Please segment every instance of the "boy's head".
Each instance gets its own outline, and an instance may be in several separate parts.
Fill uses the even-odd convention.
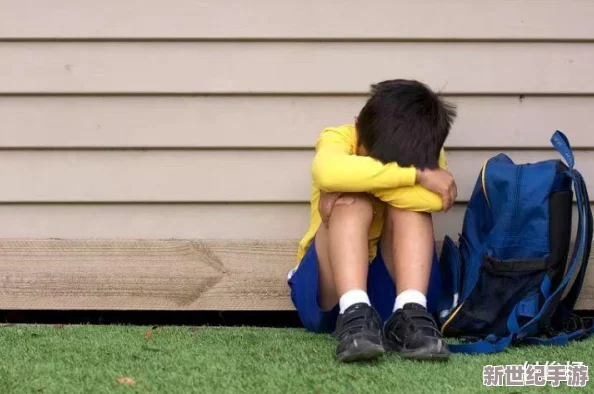
[[[356,126],[360,145],[364,147],[368,155],[384,163],[395,162],[402,166],[412,166],[422,169],[431,169],[438,168],[440,152],[447,137],[452,123],[456,115],[456,110],[454,106],[444,101],[425,85],[417,81],[397,79],[382,82],[372,86],[372,95],[362,109],[356,121]]]

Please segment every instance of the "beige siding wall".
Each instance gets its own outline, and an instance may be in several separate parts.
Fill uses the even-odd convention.
[[[459,116],[448,142],[450,166],[460,185],[460,203],[451,213],[436,216],[437,237],[459,232],[465,206],[482,161],[503,149],[520,162],[556,157],[548,142],[554,129],[564,130],[577,150],[577,163],[594,191],[594,132],[590,123],[594,106],[594,2],[561,0],[537,1],[371,1],[364,4],[337,0],[163,1],[0,0],[0,233],[0,237],[165,238],[298,238],[306,230],[308,215],[309,169],[316,137],[323,127],[353,121],[371,83],[396,77],[421,79],[459,105]]]

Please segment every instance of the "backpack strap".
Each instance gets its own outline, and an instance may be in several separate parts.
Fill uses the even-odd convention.
[[[570,169],[573,169],[575,165],[575,159],[568,139],[565,134],[558,130],[556,130],[552,137],[550,141],[553,146],[563,157],[565,159],[566,163]]]
[[[578,233],[572,254],[570,268],[565,276],[571,279],[570,271],[573,272],[572,267],[581,262],[580,268],[570,289],[565,297],[559,303],[552,317],[553,324],[560,328],[558,334],[549,338],[528,337],[524,340],[529,343],[547,345],[565,345],[570,340],[578,338],[582,339],[594,333],[594,326],[593,322],[573,314],[574,307],[580,293],[586,273],[590,255],[593,232],[593,218],[589,202],[589,198],[583,178],[575,169],[571,170],[577,197],[579,214]]]
[[[513,338],[513,334],[500,338],[493,335],[488,335],[485,339],[475,342],[459,344],[452,344],[448,345],[449,350],[454,353],[477,354],[482,354],[497,353],[506,349],[512,342]]]
[[[565,297],[559,303],[552,318],[561,325],[571,318],[574,307],[581,290],[589,261],[593,234],[593,217],[590,205],[589,198],[585,182],[581,174],[573,168],[575,161],[568,141],[563,133],[557,130],[550,141],[565,159],[569,169],[567,173],[572,180],[577,202],[578,214],[578,227],[574,246],[570,260],[569,267],[557,289],[547,298],[539,313],[523,327],[523,331],[538,322],[549,309],[560,297],[573,276],[578,264],[581,263],[580,267],[573,284]],[[570,340],[590,335],[594,332],[594,328],[590,327],[585,328],[583,324],[575,324],[574,329],[560,333],[550,338],[529,337],[523,338],[525,342],[546,345],[560,345],[565,344]]]
[[[564,309],[571,312],[574,308],[580,293],[585,277],[590,255],[593,232],[593,216],[589,202],[589,198],[584,179],[581,174],[575,169],[571,171],[574,173],[574,182],[578,182],[581,186],[582,198],[582,207],[577,208],[585,210],[583,215],[584,225],[584,229],[585,235],[583,239],[584,245],[581,261],[581,267],[572,286],[566,296],[561,302]]]
[[[569,313],[573,311],[581,290],[585,276],[590,256],[593,233],[593,217],[587,188],[584,180],[581,174],[574,168],[575,160],[567,137],[561,131],[556,131],[551,139],[551,143],[565,159],[569,169],[569,175],[572,179],[578,207],[578,232],[576,238],[576,243],[571,258],[571,262],[575,262],[581,254],[581,265],[575,280],[572,286],[566,296],[560,303],[562,312]]]
[[[586,330],[581,329],[568,333],[562,333],[557,335],[550,338],[532,337],[527,337],[522,340],[523,344],[524,343],[535,345],[548,346],[562,346],[567,345],[570,341],[575,339],[580,338],[587,334]]]

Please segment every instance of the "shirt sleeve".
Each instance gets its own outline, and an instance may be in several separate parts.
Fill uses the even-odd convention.
[[[443,206],[441,196],[426,189],[419,185],[395,188],[388,188],[372,192],[377,198],[386,203],[397,208],[413,211],[422,212],[438,212],[443,210]],[[447,161],[444,150],[442,149],[439,160],[440,167],[447,170]]]
[[[314,182],[323,192],[372,192],[378,190],[411,186],[415,184],[416,178],[416,169],[411,167],[401,167],[394,163],[384,164],[370,157],[358,156],[351,151],[353,143],[348,129],[330,128],[323,131],[316,144],[316,154],[311,169]]]

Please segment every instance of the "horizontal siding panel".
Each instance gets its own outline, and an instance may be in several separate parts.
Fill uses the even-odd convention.
[[[210,310],[216,311],[239,310],[294,310],[285,276],[295,265],[295,251],[298,244],[295,240],[264,241],[255,240],[37,240],[0,240],[0,308],[4,310],[126,310],[154,310],[183,311]],[[594,305],[594,273],[590,265],[576,309],[591,310]],[[438,242],[435,249],[440,250],[443,243]]]
[[[0,44],[0,93],[264,93],[367,93],[370,83],[393,78],[416,78],[443,92],[454,93],[545,93],[594,94],[594,74],[590,71],[594,60],[594,43],[389,43],[383,42],[363,43],[313,42],[290,43],[278,42],[65,42],[5,42]]]
[[[364,96],[295,96],[291,97],[249,96],[222,96],[200,97],[180,96],[130,97],[108,96],[92,97],[0,96],[0,148],[33,148],[48,147],[66,148],[87,147],[92,148],[111,147],[192,148],[215,147],[238,148],[246,147],[291,148],[312,147],[319,133],[324,127],[351,122],[366,100]],[[463,148],[506,147],[550,147],[549,139],[555,128],[565,131],[574,147],[594,147],[594,134],[587,128],[594,105],[594,97],[506,96],[447,97],[458,106],[458,116],[447,143],[449,147]]]
[[[298,204],[20,204],[0,205],[0,238],[121,238],[138,239],[201,238],[224,239],[289,239],[301,237],[307,229],[309,216],[309,205],[305,203]]]
[[[196,239],[298,239],[304,235],[309,223],[309,205],[305,203],[298,204],[68,204],[22,204],[0,205],[0,238],[51,238],[78,239],[111,238],[134,239]],[[441,240],[447,234],[456,238],[461,229],[465,210],[465,205],[456,205],[447,213],[434,214],[434,222],[436,239]],[[574,234],[577,220],[573,220]]]
[[[5,151],[0,156],[0,202],[224,202],[296,202],[308,200],[310,188],[310,168],[314,151],[164,151]],[[456,175],[459,190],[459,199],[463,201],[469,198],[480,168],[485,160],[500,152],[488,151],[451,151],[448,157],[450,170]],[[589,183],[590,189],[594,190],[594,156],[591,151],[578,151],[576,157],[577,165]],[[508,153],[519,162],[538,161],[558,157],[555,151],[517,151]]]
[[[0,4],[0,37],[5,38],[318,38],[322,37],[343,39],[362,38],[393,38],[516,39],[593,39],[594,32],[591,28],[594,11],[593,4],[586,0],[520,1],[483,0],[479,2],[471,0],[445,2],[438,0],[416,1],[412,0],[353,2],[334,0],[253,0],[248,2],[240,0],[211,0],[207,1],[177,0],[173,2],[162,0],[123,1],[113,0],[94,1],[90,0],[56,0],[49,2],[29,0],[2,0]]]

